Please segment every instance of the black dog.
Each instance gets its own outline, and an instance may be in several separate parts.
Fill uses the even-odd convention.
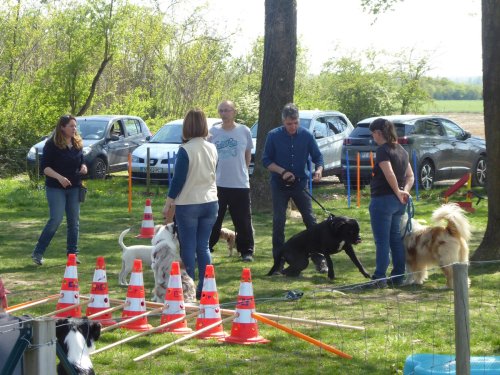
[[[371,278],[358,259],[353,249],[352,245],[361,242],[359,235],[360,230],[358,222],[354,219],[346,217],[330,215],[326,220],[307,229],[291,237],[282,247],[268,275],[269,276],[280,270],[283,265],[283,261],[287,262],[290,266],[280,272],[288,276],[296,277],[309,265],[309,258],[311,254],[318,253],[324,254],[328,267],[328,278],[335,279],[333,264],[330,255],[345,250],[351,260],[366,278]]]
[[[60,319],[56,321],[56,335],[58,342],[63,349],[69,361],[77,374],[95,375],[90,358],[89,353],[94,350],[94,342],[99,339],[101,331],[101,323],[90,320],[86,318],[80,319],[73,318],[67,319]],[[57,367],[57,373],[60,375],[68,374],[60,361]]]

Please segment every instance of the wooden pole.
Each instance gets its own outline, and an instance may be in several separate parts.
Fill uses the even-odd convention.
[[[50,313],[43,315],[39,316],[42,317],[50,317],[64,312],[69,311],[78,307],[84,306],[90,303],[90,300],[86,300],[88,301],[83,301],[77,304],[71,305],[62,309],[54,311]]]
[[[59,298],[59,294],[55,294],[47,297],[42,298],[37,300],[24,302],[19,304],[10,306],[6,310],[6,312],[10,313],[26,309],[46,303],[54,300]]]
[[[163,310],[163,306],[160,308],[154,309],[132,317],[128,319],[122,321],[110,326],[101,329],[101,332],[105,332],[114,329],[132,322],[141,318],[149,315],[153,313],[159,312]]]
[[[181,342],[186,341],[201,334],[214,328],[226,322],[234,320],[238,316],[235,314],[231,316],[214,323],[192,333],[163,346],[133,359],[134,363],[142,360],[153,355]]]
[[[469,312],[468,278],[467,263],[455,263],[452,265],[453,271],[454,307],[455,319],[455,332],[456,374],[458,375],[466,375],[470,374],[470,335]]]
[[[87,318],[92,319],[96,318],[103,315],[122,309],[125,305],[124,303],[117,306],[106,309],[91,315],[87,316]]]
[[[311,337],[289,328],[255,313],[252,313],[252,317],[261,322],[267,324],[284,331],[296,337],[304,340],[314,345],[326,350],[339,356],[348,359],[352,359],[352,356],[337,349],[329,345],[323,343]]]
[[[97,350],[91,353],[91,355],[97,354],[122,344],[133,340],[137,338],[151,334],[175,324],[191,318],[199,314],[195,311],[194,313],[175,319],[167,323],[165,323],[159,326],[132,336],[126,338],[104,347]]]
[[[37,319],[32,320],[33,336],[31,342],[33,349],[31,350],[26,350],[23,355],[24,370],[23,374],[30,375],[52,375],[57,373],[56,368],[56,320],[49,318]]]

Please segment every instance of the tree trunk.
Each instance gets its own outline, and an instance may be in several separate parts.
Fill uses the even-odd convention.
[[[271,197],[269,185],[269,173],[262,165],[261,160],[267,134],[272,129],[281,124],[281,111],[285,104],[293,101],[296,66],[297,28],[296,0],[265,0],[265,27],[263,69],[260,96],[258,139],[255,157],[255,169],[251,180],[252,206],[253,210],[269,210],[271,206]]]
[[[499,165],[500,157],[500,66],[500,12],[500,0],[482,0],[482,36],[483,58],[483,90],[485,133],[487,145],[487,159],[488,221],[483,240],[471,259],[476,260],[500,260],[500,231],[498,227],[500,220],[500,195],[498,191],[500,184],[500,169]]]

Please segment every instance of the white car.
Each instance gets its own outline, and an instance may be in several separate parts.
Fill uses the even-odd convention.
[[[147,180],[147,167],[148,149],[149,151],[149,172],[151,181],[158,181],[169,182],[173,174],[176,157],[179,147],[182,142],[182,127],[183,119],[179,119],[170,122],[162,126],[158,132],[146,143],[135,149],[132,155],[132,178],[136,180]],[[218,118],[207,118],[209,130],[212,126],[223,122]]]
[[[299,120],[300,126],[310,131],[315,137],[324,160],[324,175],[336,175],[340,176],[342,171],[341,158],[341,154],[343,141],[351,132],[354,128],[350,121],[343,113],[336,111],[304,110],[299,110]],[[257,138],[258,123],[255,123],[251,129],[252,136],[254,143],[252,151],[252,161],[250,165],[250,175],[253,171],[255,150]]]

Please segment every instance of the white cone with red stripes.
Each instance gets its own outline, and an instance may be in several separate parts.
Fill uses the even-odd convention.
[[[91,284],[90,300],[86,310],[86,315],[89,316],[100,312],[109,309],[110,305],[108,287],[104,257],[100,256],[96,260],[96,265],[92,285]],[[104,326],[109,326],[117,323],[112,318],[112,313],[107,313],[92,319],[98,321]]]
[[[199,312],[196,323],[196,330],[199,330],[214,323],[222,321],[218,296],[215,279],[214,269],[213,265],[207,265],[205,271],[202,293],[199,305]],[[221,324],[209,330],[198,336],[198,338],[221,338],[228,335],[223,330],[222,324]]]
[[[144,288],[142,268],[142,259],[135,259],[127,292],[127,294],[124,308],[122,312],[122,321],[144,313],[146,312],[145,293]],[[147,331],[153,327],[149,324],[148,325],[147,315],[123,326],[123,328],[139,331]]]
[[[170,275],[167,290],[165,297],[164,309],[161,318],[161,325],[169,322],[186,316],[183,294],[179,262],[172,262]],[[162,332],[170,332],[178,334],[187,334],[192,332],[192,329],[187,326],[187,321],[183,320],[171,326],[165,328]]]
[[[269,343],[270,341],[260,336],[259,337],[257,321],[251,316],[255,311],[255,303],[253,293],[253,289],[251,277],[251,273],[249,268],[244,268],[242,272],[240,287],[237,302],[235,309],[236,317],[233,321],[230,336],[218,340],[226,342],[249,345],[247,344]]]
[[[77,272],[76,255],[74,254],[68,254],[67,263],[61,288],[59,300],[56,306],[56,310],[60,310],[69,306],[79,304],[80,302],[80,298],[78,278]],[[68,317],[81,318],[81,305],[72,309],[55,315],[55,317],[59,317],[63,318]]]
[[[154,224],[152,211],[151,204],[151,200],[148,198],[145,205],[142,223],[141,227],[140,234],[135,237],[140,238],[146,238],[150,239],[154,237]]]

